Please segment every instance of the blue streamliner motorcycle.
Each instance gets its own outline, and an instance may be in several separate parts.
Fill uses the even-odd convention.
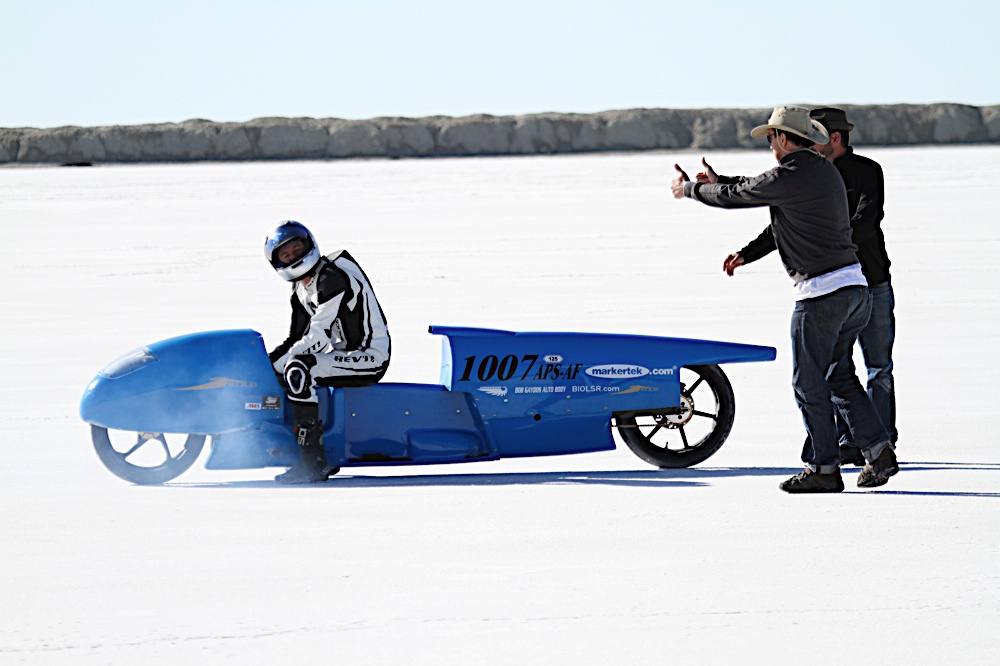
[[[444,336],[440,384],[382,383],[359,387],[321,389],[320,398],[326,454],[331,467],[435,464],[614,450],[613,427],[638,457],[657,467],[686,467],[705,461],[721,447],[732,429],[735,411],[733,388],[718,364],[775,360],[776,350],[771,347],[702,340],[612,334],[526,332],[432,326],[430,332]],[[207,469],[242,469],[293,465],[299,455],[289,405],[271,366],[261,335],[254,330],[225,330],[192,334],[164,340],[126,354],[106,366],[87,386],[80,405],[81,419],[91,424],[92,442],[100,459],[113,474],[136,484],[159,484],[175,478],[194,464],[210,436],[212,443]]]

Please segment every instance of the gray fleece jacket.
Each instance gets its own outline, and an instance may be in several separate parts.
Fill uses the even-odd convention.
[[[804,149],[790,153],[781,159],[778,166],[753,178],[745,177],[725,179],[732,182],[711,184],[686,182],[683,194],[713,207],[730,208],[769,207],[771,220],[770,230],[784,266],[795,283],[856,263],[856,246],[853,242],[847,195],[843,180],[836,167],[815,151]],[[744,257],[745,264],[760,257]]]

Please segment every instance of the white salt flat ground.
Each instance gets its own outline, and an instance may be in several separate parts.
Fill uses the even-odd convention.
[[[777,491],[777,482],[796,472],[803,429],[789,387],[790,285],[775,255],[725,278],[720,262],[766,225],[766,211],[721,211],[669,197],[674,161],[696,172],[700,153],[426,160],[124,166],[0,169],[0,215],[6,255],[0,265],[0,427],[4,449],[0,475],[0,664],[547,663],[990,663],[1000,648],[1000,460],[997,367],[1000,146],[859,150],[883,163],[887,178],[887,232],[898,304],[897,376],[902,472],[881,490],[856,490],[856,468],[846,470],[848,493],[796,498]],[[528,330],[578,330],[711,338],[776,346],[777,362],[725,366],[737,393],[737,425],[722,450],[700,468],[656,471],[627,451],[451,466],[352,470],[320,487],[279,489],[270,480],[276,469],[208,473],[200,464],[165,487],[131,487],[102,468],[76,411],[83,388],[102,365],[131,348],[188,331],[253,327],[273,345],[287,332],[287,288],[263,261],[260,245],[265,228],[288,217],[310,224],[326,252],[345,246],[363,263],[389,316],[395,354],[387,381],[436,382],[440,342],[426,326],[449,324]],[[709,153],[719,172],[754,174],[771,167],[770,154],[762,151]]]

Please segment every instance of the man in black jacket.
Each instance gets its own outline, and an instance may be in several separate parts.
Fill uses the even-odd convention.
[[[897,439],[892,352],[895,334],[894,297],[890,279],[890,262],[881,225],[884,214],[884,178],[881,166],[871,159],[855,154],[848,136],[854,125],[847,120],[846,111],[828,107],[811,110],[810,116],[821,123],[829,134],[829,142],[815,146],[816,150],[834,164],[845,182],[851,219],[852,239],[857,246],[857,255],[872,295],[872,312],[868,323],[859,334],[858,340],[867,370],[867,391],[878,414],[894,445]],[[841,427],[841,461],[864,464],[863,456],[851,440],[849,431]]]
[[[788,493],[843,491],[834,403],[844,417],[854,440],[868,462],[858,479],[859,487],[883,486],[899,469],[888,437],[855,374],[851,349],[870,314],[871,297],[852,242],[846,189],[837,169],[811,147],[828,142],[827,131],[801,107],[777,106],[766,124],[752,129],[751,137],[767,139],[779,166],[753,178],[743,177],[715,183],[691,182],[682,168],[670,187],[676,198],[692,198],[710,206],[725,208],[769,207],[771,221],[769,232],[792,282],[796,304],[792,315],[793,389],[808,434],[801,455],[807,469],[779,485]],[[723,269],[730,274],[748,258],[737,254],[727,257]]]

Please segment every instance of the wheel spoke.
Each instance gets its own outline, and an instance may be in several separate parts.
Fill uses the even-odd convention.
[[[168,462],[174,459],[171,453],[167,444],[166,439],[163,435],[161,435],[155,439],[160,443],[164,453],[165,457]]]
[[[688,395],[691,395],[696,389],[704,380],[704,376],[699,375],[697,381],[686,391]]]
[[[660,424],[656,424],[656,426],[646,435],[646,439],[651,441],[656,433],[664,427]]]
[[[685,450],[691,448],[690,446],[683,426],[678,428],[683,443],[683,447]]]
[[[134,453],[142,447],[148,440],[145,439],[140,436],[137,437],[136,444],[132,446],[129,450],[123,453],[119,454],[122,459],[126,459],[126,458]]]
[[[691,413],[695,416],[705,417],[717,422],[717,414],[714,414],[695,410]]]

